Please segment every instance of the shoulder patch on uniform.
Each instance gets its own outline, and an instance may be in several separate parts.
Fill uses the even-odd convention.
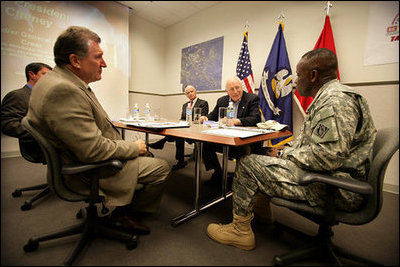
[[[328,127],[323,124],[319,124],[318,128],[316,130],[316,135],[322,139],[329,130],[329,127]]]

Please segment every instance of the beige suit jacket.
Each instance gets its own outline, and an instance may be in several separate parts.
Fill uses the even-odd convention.
[[[110,159],[118,159],[123,160],[125,164],[123,169],[117,173],[113,173],[109,170],[102,170],[100,175],[104,177],[112,176],[108,178],[100,180],[101,195],[105,196],[105,204],[113,206],[119,206],[129,204],[132,199],[137,181],[138,171],[138,163],[136,159],[139,154],[138,146],[132,141],[122,140],[120,133],[113,125],[107,114],[101,106],[93,92],[86,83],[66,68],[56,66],[53,70],[41,78],[37,83],[32,93],[27,116],[31,123],[36,128],[61,151],[61,156],[64,163],[89,162],[95,162]],[[75,191],[83,193],[88,193],[87,176],[69,176],[66,181],[68,186]]]

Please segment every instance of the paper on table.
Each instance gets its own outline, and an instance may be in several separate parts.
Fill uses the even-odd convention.
[[[219,127],[219,123],[215,121],[207,120],[209,121],[204,121],[203,124],[203,126],[207,126],[212,128],[216,128]]]
[[[145,120],[145,118],[143,117],[139,117],[139,120],[138,120],[131,118],[130,119],[126,118],[120,118],[119,121],[124,123],[131,122],[144,122]]]
[[[263,134],[268,133],[264,131],[255,131],[236,129],[219,128],[217,129],[210,129],[202,131],[202,132],[206,133],[211,134],[226,136],[244,138],[246,138]]]
[[[274,120],[268,120],[264,122],[257,123],[257,127],[263,129],[268,129],[276,131],[279,131],[288,129],[288,125],[282,124]]]
[[[189,122],[184,121],[176,122],[139,122],[135,121],[137,122],[127,123],[126,123],[129,127],[129,125],[138,127],[162,129],[171,128],[181,128],[190,127]]]

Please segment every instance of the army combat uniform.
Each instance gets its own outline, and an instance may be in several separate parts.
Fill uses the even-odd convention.
[[[308,172],[320,172],[345,179],[365,180],[369,170],[373,144],[376,136],[376,130],[366,101],[361,95],[351,88],[341,84],[335,79],[326,83],[321,87],[307,111],[307,115],[301,128],[298,136],[291,147],[287,147],[283,150],[283,154],[278,158],[262,155],[252,154],[241,158],[238,163],[233,184],[233,209],[236,214],[245,216],[251,213],[256,193],[260,191],[270,196],[277,196],[289,199],[294,199],[308,202],[312,206],[324,206],[324,185],[315,183],[305,186],[297,185],[297,179]],[[358,208],[362,202],[362,196],[351,192],[340,189],[335,198],[336,203],[340,209],[351,211]]]

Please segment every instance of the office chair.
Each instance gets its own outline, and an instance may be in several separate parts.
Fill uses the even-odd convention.
[[[68,189],[64,183],[64,175],[68,175],[82,173],[88,171],[95,171],[103,167],[110,167],[119,170],[123,167],[122,162],[118,160],[109,160],[101,162],[88,164],[63,164],[56,148],[34,128],[33,128],[25,116],[22,121],[22,124],[35,139],[39,143],[47,162],[47,179],[49,187],[60,199],[71,202],[83,201],[88,203],[84,213],[86,215],[82,223],[63,229],[58,232],[37,237],[31,237],[24,247],[24,252],[30,252],[38,249],[39,243],[45,241],[81,233],[80,239],[71,254],[64,263],[66,265],[71,265],[78,255],[91,240],[98,236],[103,236],[114,239],[125,241],[126,245],[129,250],[136,248],[139,237],[135,234],[111,228],[106,221],[98,216],[97,211],[97,204],[102,202],[102,197],[99,196],[99,178],[92,177],[90,181],[90,195],[82,195]],[[83,213],[79,212],[77,217]]]
[[[19,137],[19,144],[20,152],[24,159],[30,162],[35,163],[41,163],[45,165],[46,163],[44,156],[41,151],[40,147],[35,140],[24,140]],[[20,197],[24,191],[42,190],[36,194],[30,199],[25,201],[23,205],[19,208],[24,211],[31,209],[34,202],[42,198],[50,193],[50,190],[47,183],[43,184],[21,188],[17,188],[12,194],[13,197]],[[34,153],[31,151],[34,150]]]
[[[318,173],[309,173],[302,177],[299,182],[300,185],[306,185],[316,182],[326,184],[327,192],[326,207],[312,207],[302,202],[298,202],[277,197],[274,197],[270,200],[276,205],[288,208],[293,211],[318,224],[319,227],[317,235],[311,237],[299,231],[276,222],[277,227],[302,237],[310,245],[285,254],[274,257],[273,261],[275,265],[287,265],[315,257],[320,257],[320,259],[329,259],[334,265],[342,265],[338,256],[368,265],[382,265],[378,263],[355,255],[333,244],[331,239],[334,233],[332,227],[341,223],[352,225],[363,225],[375,219],[378,215],[382,207],[383,197],[383,182],[386,169],[390,160],[393,155],[399,148],[399,127],[379,130],[377,134],[373,149],[373,157],[368,176],[366,181],[350,180],[346,180]],[[334,197],[335,191],[339,188],[364,195],[364,202],[361,208],[354,212],[348,212],[335,209],[334,202]]]

